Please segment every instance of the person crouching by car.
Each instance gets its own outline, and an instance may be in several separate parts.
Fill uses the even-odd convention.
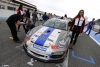
[[[26,27],[26,33],[30,30],[36,26],[34,25],[29,19],[28,24]]]
[[[21,42],[17,36],[16,24],[19,25],[23,25],[25,23],[19,21],[22,19],[22,16],[18,14],[14,14],[10,16],[6,21],[10,29],[13,39],[13,41],[15,41],[17,43],[21,43],[22,41]],[[23,18],[26,18],[25,14],[24,16],[23,14]]]
[[[69,32],[71,30],[72,31],[72,35],[70,43],[69,49],[73,49],[74,46],[77,40],[77,38],[82,31],[83,31],[85,22],[84,14],[84,10],[80,10],[78,14],[72,21],[71,28],[70,26]],[[74,40],[73,42],[73,38],[75,38]]]

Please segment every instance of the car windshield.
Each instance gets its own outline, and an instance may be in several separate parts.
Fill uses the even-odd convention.
[[[46,21],[43,25],[48,27],[52,27],[57,29],[66,30],[68,29],[68,25],[66,21],[60,20],[50,20],[50,19]]]

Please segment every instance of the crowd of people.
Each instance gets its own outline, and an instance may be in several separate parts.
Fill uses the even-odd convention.
[[[12,36],[14,41],[18,43],[21,43],[22,41],[21,42],[17,35],[17,32],[21,32],[19,30],[21,25],[22,25],[26,33],[33,28],[34,28],[38,19],[37,14],[37,10],[35,10],[32,14],[32,21],[31,21],[29,9],[25,12],[24,13],[23,6],[24,5],[20,5],[17,11],[17,14],[14,14],[9,17],[6,22],[7,22],[8,25],[11,31]],[[67,31],[72,31],[72,34],[70,44],[69,49],[73,49],[79,35],[82,34],[85,26],[85,23],[84,10],[80,10],[78,14],[72,19],[71,20],[69,23],[69,30]],[[60,17],[55,14],[53,16],[52,13],[49,13],[48,16],[46,12],[45,12],[42,17],[43,21],[42,22],[43,25],[48,19],[55,18],[57,18],[65,20],[69,19],[67,18],[67,14],[63,15],[65,16]],[[87,27],[87,31],[86,29],[85,34],[88,30],[89,31],[88,35],[89,35],[91,31],[94,27],[95,23],[95,18],[93,18],[92,21],[89,22]],[[99,34],[100,32],[100,31],[97,33],[95,34]],[[16,23],[18,26],[19,27],[16,27]],[[23,22],[25,23],[20,23]]]

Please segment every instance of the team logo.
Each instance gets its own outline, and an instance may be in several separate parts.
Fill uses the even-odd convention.
[[[48,34],[46,32],[42,32],[40,31],[36,33],[44,34]]]

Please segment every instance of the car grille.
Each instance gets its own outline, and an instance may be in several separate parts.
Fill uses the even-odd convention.
[[[36,53],[32,51],[31,50],[32,53],[38,56],[44,57],[44,55],[41,55]]]
[[[59,58],[63,57],[63,53],[62,55],[53,55],[50,57],[55,58]]]
[[[31,52],[37,56],[41,57],[48,58],[48,56],[38,54],[32,51]]]

